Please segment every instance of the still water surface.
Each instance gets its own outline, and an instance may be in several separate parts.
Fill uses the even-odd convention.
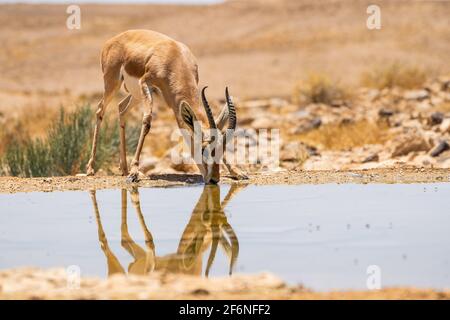
[[[28,266],[49,267],[77,265],[84,276],[106,276],[115,272],[146,273],[157,270],[214,276],[227,275],[231,268],[233,273],[273,272],[292,284],[300,283],[315,290],[346,289],[366,289],[367,267],[375,265],[381,270],[381,286],[406,286],[450,288],[450,184],[340,185],[328,185],[222,187],[145,188],[125,190],[76,191],[45,193],[23,193],[0,196],[0,269]]]

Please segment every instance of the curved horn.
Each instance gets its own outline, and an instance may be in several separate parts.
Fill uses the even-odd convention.
[[[217,129],[216,123],[215,123],[213,115],[210,107],[205,95],[205,90],[209,87],[205,86],[202,90],[202,100],[205,111],[208,119],[209,125],[211,129]]]
[[[226,99],[226,100],[229,112],[229,124],[228,129],[230,129],[234,130],[236,127],[236,121],[237,123],[236,116],[236,110],[233,102],[229,94],[228,88],[227,86],[225,91]]]
[[[234,134],[234,131],[236,128],[237,121],[236,116],[236,110],[233,102],[229,94],[228,87],[226,87],[225,93],[226,97],[226,101],[228,109],[229,116],[228,120],[229,126],[228,124],[228,129],[226,130],[226,134],[223,135],[223,144],[225,145],[229,143],[231,141]]]

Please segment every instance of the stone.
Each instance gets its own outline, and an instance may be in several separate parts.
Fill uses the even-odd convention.
[[[314,148],[307,146],[301,142],[294,141],[296,142],[291,142],[287,143],[283,146],[281,151],[280,154],[280,160],[282,161],[293,162],[302,162],[307,159],[310,155],[310,154],[314,154],[314,152],[316,152],[315,148]]]
[[[299,134],[307,132],[311,130],[319,128],[322,124],[322,122],[321,118],[317,117],[311,120],[305,120],[301,121],[301,123],[298,127],[293,129],[291,132],[291,133],[295,134]]]
[[[428,98],[429,96],[429,92],[426,90],[410,90],[406,92],[405,91],[404,97],[405,99],[410,100],[414,100],[421,101]]]
[[[273,117],[265,116],[261,116],[263,117],[259,117],[252,121],[251,126],[254,129],[270,129],[277,128],[279,127],[277,119]]]
[[[382,118],[387,118],[392,116],[393,114],[394,116],[394,111],[392,109],[386,108],[382,108],[378,111],[378,115]]]
[[[431,150],[430,154],[432,157],[436,157],[443,153],[445,151],[449,150],[450,148],[450,146],[447,141],[441,141],[436,147]]]
[[[379,155],[377,154],[372,154],[370,155],[363,160],[362,163],[375,162],[379,161]]]
[[[241,109],[242,108],[251,109],[266,109],[270,107],[271,105],[271,101],[268,99],[265,99],[261,100],[252,100],[246,101],[240,104]]]
[[[450,132],[450,118],[446,118],[446,120],[445,118],[441,124],[440,123],[439,130],[440,132],[445,133]]]
[[[421,134],[417,132],[408,132],[401,135],[395,138],[392,142],[392,157],[397,157],[406,155],[411,152],[428,151],[431,149],[431,145],[427,139]]]
[[[429,122],[430,125],[438,125],[442,123],[444,119],[444,114],[441,112],[435,112],[430,115]]]
[[[158,158],[152,157],[145,157],[141,162],[139,166],[139,171],[145,174],[146,173],[149,171],[154,169],[159,160]]]

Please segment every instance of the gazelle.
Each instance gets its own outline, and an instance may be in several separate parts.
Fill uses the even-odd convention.
[[[215,257],[218,246],[222,247],[229,259],[229,272],[230,276],[237,260],[239,249],[238,239],[225,214],[224,209],[234,195],[246,186],[234,184],[222,202],[220,202],[220,190],[218,186],[205,186],[203,191],[181,236],[176,253],[161,256],[157,256],[152,235],[147,226],[142,212],[137,187],[131,190],[131,199],[144,234],[146,249],[140,246],[129,236],[127,220],[127,190],[123,189],[121,199],[122,203],[121,234],[121,246],[128,251],[134,260],[128,267],[128,273],[133,274],[145,275],[155,271],[196,275],[201,276],[203,265],[203,254],[211,247],[204,275],[208,276]],[[90,191],[98,228],[98,238],[107,261],[108,275],[117,274],[125,274],[126,272],[115,255],[110,248],[102,224],[95,191]]]
[[[119,104],[120,140],[120,167],[123,175],[128,175],[128,181],[133,182],[137,181],[139,177],[139,161],[145,138],[151,127],[154,98],[158,95],[174,112],[178,127],[188,129],[190,133],[191,152],[193,156],[195,143],[204,156],[197,164],[205,183],[218,183],[220,179],[220,163],[211,160],[215,153],[212,148],[224,148],[227,141],[231,140],[229,134],[223,134],[226,122],[230,133],[236,128],[236,110],[227,89],[226,94],[227,105],[223,109],[216,121],[213,116],[205,95],[206,86],[202,91],[202,103],[206,113],[206,118],[201,111],[198,84],[199,79],[196,59],[187,46],[160,33],[148,30],[129,30],[118,35],[107,41],[102,49],[101,60],[104,83],[104,93],[96,112],[97,121],[94,132],[91,156],[87,166],[87,175],[93,175],[99,129],[107,107],[123,83],[128,94]],[[133,107],[143,104],[142,127],[138,144],[129,173],[127,165],[125,139],[125,113]],[[247,179],[246,174],[230,163],[223,156],[223,161],[230,172],[231,176],[237,179]],[[194,125],[197,121],[201,124],[202,140],[197,142],[194,138]],[[221,139],[205,134],[207,130],[220,130],[220,134],[214,133],[215,136],[222,135]]]

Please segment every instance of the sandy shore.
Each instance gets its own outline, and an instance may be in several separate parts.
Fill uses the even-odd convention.
[[[250,179],[237,182],[227,177],[222,178],[222,183],[228,184],[233,183],[241,183],[259,185],[302,184],[347,183],[419,183],[448,182],[450,178],[450,169],[403,168],[389,169],[355,170],[347,171],[287,171],[267,174],[259,173],[251,174]],[[35,178],[26,178],[0,177],[0,193],[34,192],[43,191],[47,192],[51,191],[126,188],[130,186],[126,181],[125,177],[117,176],[82,177],[71,176],[69,177]],[[141,180],[137,185],[141,187],[164,187],[190,185],[201,183],[201,177],[197,175],[172,174],[154,176]]]
[[[28,268],[5,270],[0,272],[0,299],[450,299],[450,292],[410,288],[389,288],[373,291],[354,291],[319,293],[311,291],[300,286],[290,286],[272,274],[265,273],[254,275],[236,275],[230,278],[217,278],[209,279],[186,276],[153,273],[147,276],[131,276],[115,275],[105,280],[94,278],[82,278],[79,282],[73,279],[68,278],[64,269],[54,269],[44,270]]]

